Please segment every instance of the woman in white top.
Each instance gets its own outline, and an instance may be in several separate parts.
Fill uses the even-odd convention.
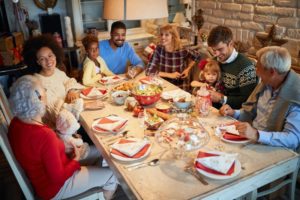
[[[114,74],[110,71],[107,66],[105,62],[99,55],[98,40],[96,36],[90,35],[88,35],[84,38],[83,38],[82,42],[85,48],[87,55],[83,63],[83,77],[82,81],[85,86],[95,86],[100,79],[104,76],[109,76]]]
[[[42,120],[50,126],[54,127],[57,115],[61,108],[63,103],[66,102],[70,103],[79,98],[80,89],[83,89],[83,86],[77,82],[74,78],[70,78],[62,71],[56,68],[63,65],[63,57],[64,59],[63,49],[59,47],[57,43],[51,35],[41,35],[30,39],[25,43],[23,51],[23,55],[25,63],[35,72],[35,76],[40,80],[43,86],[46,90],[47,100],[47,106],[46,108],[47,112],[44,119]]]

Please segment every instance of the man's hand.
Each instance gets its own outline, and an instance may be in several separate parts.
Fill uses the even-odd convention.
[[[66,100],[65,98],[66,103],[71,103],[75,100],[79,98],[80,94],[80,92],[76,90],[71,90],[73,89],[69,90],[66,96]]]
[[[223,94],[220,93],[212,90],[209,90],[211,97],[212,102],[217,103],[219,103],[221,101]]]
[[[233,117],[234,113],[235,113],[234,109],[233,109],[227,104],[224,105],[219,109],[219,113],[223,116],[229,116]]]
[[[235,123],[236,128],[239,132],[241,136],[245,137],[255,142],[257,142],[259,137],[257,129],[253,128],[248,122],[237,122],[239,123]]]

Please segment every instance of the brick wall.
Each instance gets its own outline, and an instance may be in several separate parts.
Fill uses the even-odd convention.
[[[288,40],[288,43],[284,44],[284,47],[288,48],[293,58],[293,65],[300,65],[300,0],[196,0],[196,10],[200,8],[204,10],[204,15],[205,22],[202,29],[205,31],[209,31],[213,27],[217,25],[224,25],[230,27],[233,32],[235,40],[248,43],[255,47],[255,49],[259,48],[259,43],[255,37],[256,34],[267,34],[272,24],[276,24],[277,26],[276,32],[277,36]]]

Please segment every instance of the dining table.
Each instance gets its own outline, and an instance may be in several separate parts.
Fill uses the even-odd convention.
[[[109,97],[102,100],[105,106],[103,109],[87,110],[83,111],[80,116],[80,122],[83,127],[117,178],[122,188],[129,199],[160,200],[204,199],[208,200],[225,199],[237,199],[244,196],[250,196],[256,193],[257,189],[278,179],[286,176],[296,174],[299,166],[299,155],[295,152],[286,148],[280,147],[274,147],[256,143],[237,144],[225,142],[215,135],[215,125],[219,123],[225,123],[234,120],[228,117],[220,116],[217,109],[212,107],[207,116],[194,116],[205,129],[209,135],[209,142],[198,149],[191,151],[187,151],[182,157],[176,157],[170,149],[160,144],[155,136],[155,131],[150,134],[143,125],[139,118],[133,116],[133,113],[126,110],[124,105],[115,105]],[[128,162],[118,160],[112,157],[111,152],[112,141],[117,137],[123,136],[110,133],[98,133],[92,129],[92,125],[95,120],[110,115],[116,115],[128,120],[125,128],[126,132],[126,137],[131,137],[149,140],[151,147],[151,151],[149,155],[142,159],[136,161]],[[188,173],[184,170],[186,166],[193,164],[199,151],[215,151],[216,144],[223,146],[219,151],[227,153],[236,153],[241,166],[241,171],[237,176],[227,179],[214,179],[199,174],[208,184],[199,181],[195,175]],[[128,170],[127,166],[137,163],[146,163],[154,159],[159,159],[159,163],[153,166],[149,165],[132,170]],[[161,78],[163,91],[171,91],[179,88]],[[137,81],[145,74],[141,74],[132,81]]]

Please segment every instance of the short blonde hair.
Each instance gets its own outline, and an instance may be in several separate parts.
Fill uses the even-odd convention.
[[[207,72],[212,72],[217,73],[217,81],[220,81],[221,77],[221,70],[218,62],[214,60],[210,59],[207,59],[207,62],[202,70],[199,75],[199,79],[201,80],[205,80],[204,73]]]
[[[172,44],[174,48],[174,50],[178,50],[182,48],[181,42],[179,34],[177,30],[177,27],[169,24],[167,24],[163,26],[160,29],[160,33],[165,32],[169,32],[172,36]]]

